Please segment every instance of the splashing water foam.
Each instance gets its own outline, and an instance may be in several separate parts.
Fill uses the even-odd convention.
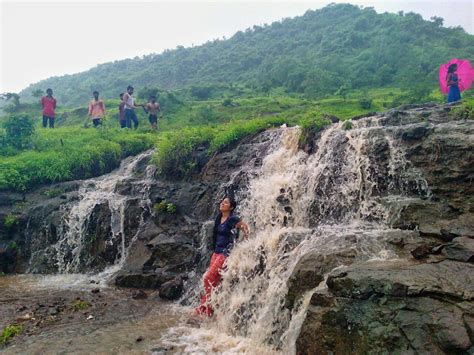
[[[298,150],[299,128],[283,128],[273,132],[274,146],[258,169],[244,168],[249,177],[249,185],[237,195],[241,203],[239,214],[251,226],[252,234],[249,240],[241,242],[235,247],[227,261],[222,283],[212,300],[216,311],[212,320],[203,322],[199,328],[185,325],[171,329],[162,340],[165,344],[178,346],[180,351],[194,353],[295,353],[295,342],[313,291],[308,292],[291,311],[285,305],[289,279],[299,260],[311,251],[326,253],[345,247],[354,249],[357,260],[384,260],[396,258],[395,254],[385,248],[380,236],[390,228],[389,221],[395,210],[388,207],[386,202],[414,198],[411,186],[416,185],[418,196],[429,196],[429,189],[426,182],[404,157],[403,149],[396,142],[389,129],[381,127],[378,118],[366,118],[354,123],[354,129],[347,131],[342,129],[342,123],[332,125],[321,133],[316,151],[312,156]],[[386,158],[378,161],[379,155]]]

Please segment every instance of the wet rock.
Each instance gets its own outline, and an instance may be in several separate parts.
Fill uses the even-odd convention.
[[[328,277],[326,294],[319,295],[317,291],[312,299],[296,345],[297,351],[306,354],[334,352],[335,353],[379,353],[384,352],[407,353],[464,353],[472,346],[470,327],[464,319],[472,319],[474,312],[474,266],[468,263],[446,260],[435,264],[412,264],[405,262],[366,263],[349,265],[346,270],[333,272]]]
[[[423,126],[414,127],[406,130],[402,133],[401,138],[401,139],[405,141],[418,140],[422,138],[426,135],[427,135],[430,130],[427,126],[423,125]]]
[[[426,245],[421,245],[411,251],[412,256],[416,259],[421,259],[425,258],[430,254],[432,253],[432,249],[430,246]]]
[[[353,249],[348,248],[332,253],[327,253],[325,254],[318,251],[312,252],[307,254],[301,258],[295,267],[288,281],[288,292],[286,298],[286,306],[292,310],[295,301],[307,291],[316,287],[324,278],[325,274],[337,266],[351,264],[355,258],[356,254]]]
[[[148,298],[148,297],[147,293],[142,290],[138,290],[134,292],[133,291],[132,298],[136,300],[144,299]]]
[[[48,314],[52,316],[59,314],[59,309],[56,307],[52,307],[48,309]]]
[[[162,276],[157,274],[128,274],[124,275],[120,275],[116,277],[115,281],[115,285],[122,287],[138,288],[153,289],[157,289],[164,281]]]
[[[467,262],[474,262],[474,239],[466,237],[458,237],[451,242],[445,245],[441,253],[449,259]]]
[[[183,292],[183,282],[182,278],[178,277],[173,280],[165,282],[165,283],[160,286],[159,290],[159,294],[160,298],[166,299],[169,300],[176,300],[180,298]]]

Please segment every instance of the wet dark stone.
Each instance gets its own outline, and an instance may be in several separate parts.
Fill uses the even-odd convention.
[[[160,286],[159,291],[159,296],[164,299],[171,300],[176,300],[180,298],[183,292],[183,287],[184,287],[182,278],[179,277],[172,280],[164,283]]]
[[[149,297],[148,296],[146,292],[142,290],[138,290],[134,292],[133,291],[132,298],[137,300],[141,299],[145,299]]]
[[[421,245],[411,251],[412,256],[416,259],[422,259],[427,257],[432,252],[432,248],[430,246],[426,245]]]

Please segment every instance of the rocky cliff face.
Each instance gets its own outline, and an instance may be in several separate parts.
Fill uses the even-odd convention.
[[[259,214],[258,202],[272,204],[274,213],[267,216],[265,210],[253,229],[282,227],[283,231],[272,243],[277,245],[274,259],[267,245],[255,243],[239,255],[256,254],[245,277],[257,279],[260,287],[246,292],[262,292],[265,283],[271,284],[275,266],[283,265],[281,272],[287,274],[279,290],[285,298],[274,309],[286,316],[270,320],[270,334],[262,338],[278,347],[283,346],[279,339],[288,327],[294,312],[302,312],[301,330],[295,338],[297,353],[377,353],[385,351],[407,353],[466,353],[474,351],[474,203],[474,121],[456,118],[451,112],[452,106],[426,105],[402,108],[355,121],[352,133],[333,126],[330,134],[317,136],[311,144],[311,156],[299,151],[296,162],[308,165],[313,155],[318,182],[303,179],[305,185],[315,187],[301,195],[296,186],[291,187],[291,178],[271,196],[248,196],[253,184],[268,155],[280,145],[283,129],[268,131],[246,139],[209,160],[200,175],[181,182],[157,180],[148,164],[150,153],[134,158],[108,177],[64,184],[38,190],[25,197],[7,193],[1,198],[0,219],[12,213],[18,217],[17,222],[0,228],[0,266],[6,272],[101,272],[113,266],[120,270],[114,280],[118,286],[159,289],[163,298],[178,298],[185,291],[196,288],[209,260],[211,222],[218,200],[227,190],[237,191],[241,199],[255,199],[244,208]],[[380,228],[346,230],[344,226],[353,223],[355,219],[384,226]],[[236,333],[246,336],[252,315],[234,322]],[[239,306],[241,316],[245,309],[258,310],[257,297],[251,296],[252,303]],[[312,238],[330,238],[323,244],[304,249]],[[244,282],[234,275],[227,283],[231,289]],[[162,202],[173,204],[177,211],[154,208]],[[60,191],[55,198],[45,198],[51,190]],[[358,159],[355,170],[347,159]],[[236,267],[237,262],[232,259],[228,267]],[[340,149],[323,152],[329,146]],[[305,210],[298,210],[301,200]],[[325,229],[315,233],[324,223]]]
[[[452,120],[449,107],[434,106],[390,111],[382,116],[381,123],[387,129],[396,129],[396,135],[404,145],[407,159],[422,172],[431,192],[423,199],[405,200],[396,215],[392,215],[392,224],[396,229],[386,239],[387,247],[395,252],[399,258],[381,261],[352,262],[350,253],[343,251],[328,256],[315,252],[301,261],[295,270],[290,288],[294,292],[307,289],[308,280],[323,280],[323,287],[312,294],[305,319],[296,344],[297,352],[304,354],[325,353],[329,351],[336,353],[374,353],[387,352],[440,354],[445,353],[468,353],[474,350],[473,318],[474,314],[474,223],[473,206],[474,186],[472,182],[474,175],[474,121]],[[329,264],[346,266],[326,274]],[[381,145],[378,157],[383,156],[385,148]]]

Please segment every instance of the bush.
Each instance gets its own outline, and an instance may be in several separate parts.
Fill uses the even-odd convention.
[[[3,124],[5,131],[5,139],[7,144],[12,146],[18,149],[25,149],[31,145],[31,138],[35,131],[34,121],[30,117],[26,115],[12,115],[14,114],[8,116]]]
[[[343,123],[342,128],[345,130],[349,130],[353,128],[353,124],[351,120],[348,120]]]
[[[154,210],[157,215],[161,215],[166,213],[168,214],[172,214],[176,213],[177,209],[177,207],[172,203],[167,202],[165,199],[154,205]]]
[[[453,107],[453,108],[450,113],[451,117],[455,118],[456,119],[469,119],[473,120],[474,118],[474,98],[471,99],[465,100],[464,100],[460,106]]]
[[[372,106],[372,99],[370,98],[364,97],[366,98],[362,98],[359,100],[359,104],[362,109],[370,109]]]

